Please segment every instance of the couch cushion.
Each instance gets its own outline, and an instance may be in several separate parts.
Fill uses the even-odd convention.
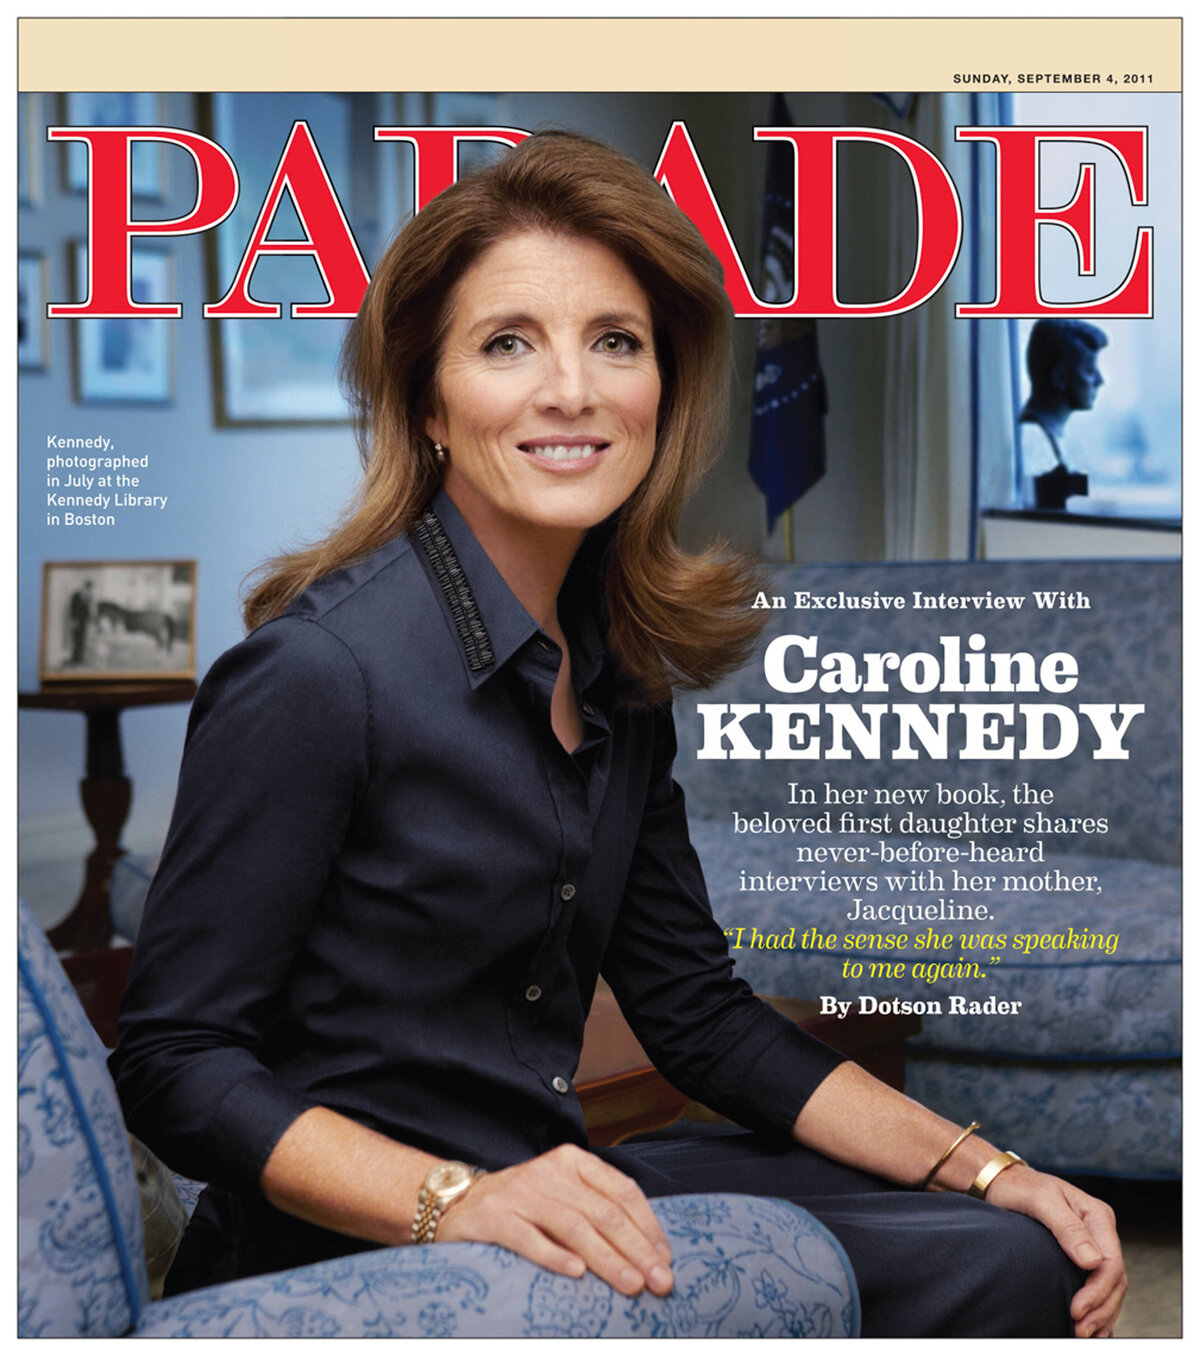
[[[785,808],[789,782],[817,794],[817,808],[824,809],[824,785],[885,790],[933,787],[933,783],[967,788],[984,779],[1009,800],[1016,782],[1029,782],[1054,793],[1053,814],[1108,818],[1108,832],[1086,838],[1067,832],[1041,834],[1048,852],[1083,852],[1178,866],[1181,850],[1181,571],[1178,561],[1038,561],[798,566],[772,572],[771,591],[789,604],[809,594],[820,599],[895,597],[905,600],[905,608],[789,607],[769,611],[767,627],[751,661],[708,692],[681,695],[675,705],[680,748],[675,772],[687,793],[691,818],[727,823],[731,808],[748,815],[798,813]],[[696,703],[861,703],[866,700],[881,703],[977,702],[1008,701],[1145,704],[1128,731],[1128,760],[1092,759],[1093,738],[1086,727],[1070,756],[1045,760],[930,758],[867,760],[855,750],[850,758],[697,759],[702,730]],[[767,640],[783,633],[817,636],[820,653],[927,652],[937,656],[941,636],[967,637],[983,633],[990,652],[1070,653],[1078,659],[1079,683],[1069,695],[911,694],[898,687],[863,700],[851,694],[779,693],[764,678],[763,655]],[[930,609],[912,606],[915,594],[1022,599],[1021,607]],[[1090,608],[1038,607],[1036,594],[1086,595]],[[768,742],[765,715],[755,714],[743,726],[759,749]]]
[[[153,1306],[137,1336],[249,1337],[256,1336],[542,1337],[546,1338],[854,1336],[861,1325],[857,1288],[840,1243],[807,1212],[786,1202],[733,1195],[664,1197],[651,1203],[671,1242],[676,1284],[670,1296],[625,1298],[589,1274],[578,1280],[553,1274],[501,1248],[483,1244],[449,1243],[365,1252],[289,1272],[243,1280],[173,1298]]]
[[[852,900],[844,894],[797,891],[758,893],[740,890],[741,874],[818,874],[821,867],[789,865],[779,841],[735,837],[727,825],[703,821],[692,823],[692,839],[704,864],[715,915],[726,930],[742,927],[742,947],[734,951],[736,972],[760,992],[812,999],[827,994],[846,1000],[868,995],[943,1005],[940,1014],[926,1007],[918,1048],[1074,1060],[1178,1058],[1181,1048],[1181,872],[1175,867],[1107,857],[1049,854],[1035,866],[964,869],[1096,877],[1103,893],[1084,895],[1034,889],[963,896],[965,903],[986,902],[995,917],[983,922],[849,921]],[[931,928],[938,934],[987,933],[1067,939],[1068,931],[1110,939],[1111,952],[1100,946],[1036,948],[1020,955],[1007,948],[993,966],[984,952],[953,949],[938,956],[977,962],[987,978],[847,978],[841,973],[844,961],[906,961],[909,968],[930,956],[913,948],[912,940]],[[840,942],[847,933],[908,934],[910,947],[902,952],[871,948],[851,953]],[[949,1010],[949,996],[1021,1002],[1013,1014],[955,1015]],[[937,894],[881,891],[861,895],[865,902],[936,904]],[[756,950],[745,944],[753,926],[762,936],[794,934],[794,948]],[[839,943],[825,951],[800,948],[805,928],[838,935]],[[882,874],[887,868],[875,861],[828,870]],[[877,848],[885,840],[847,837],[835,841]]]
[[[132,943],[139,931],[148,891],[158,865],[158,854],[124,853],[115,861],[110,881],[110,914],[114,935]]]
[[[1094,1064],[957,1059],[917,1051],[907,1061],[907,1092],[940,1114],[963,1125],[978,1117],[989,1141],[1020,1154],[1037,1168],[1065,1174],[1176,1178],[1180,1176],[1182,1153],[1182,1073],[1179,1061]]]
[[[162,1298],[164,1283],[190,1218],[191,1208],[185,1204],[176,1185],[176,1178],[140,1140],[131,1134],[128,1138],[138,1180],[150,1297],[157,1300]]]
[[[24,904],[19,902],[18,1120],[19,1250],[19,1331],[22,1336],[118,1336],[135,1327],[147,1298],[138,1187],[117,1098],[105,1068],[104,1052],[50,946]]]

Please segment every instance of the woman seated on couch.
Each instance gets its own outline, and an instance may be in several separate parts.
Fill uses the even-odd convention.
[[[470,1239],[498,1243],[568,1277],[590,1270],[625,1294],[671,1290],[671,1256],[646,1197],[684,1191],[742,1191],[789,1198],[812,1210],[844,1244],[861,1286],[865,1334],[1111,1334],[1126,1283],[1111,1213],[1102,1203],[926,1111],[799,1031],[735,980],[722,931],[712,919],[672,769],[671,688],[709,684],[743,658],[758,626],[744,562],[681,552],[675,537],[681,504],[722,435],[729,370],[730,309],[715,261],[696,231],[645,171],[587,138],[546,132],[440,195],[404,229],[381,262],[349,338],[344,366],[360,410],[367,475],[357,505],[323,544],[275,562],[247,603],[248,638],[216,662],[195,702],[171,832],[145,913],[113,1066],[131,1128],[176,1168],[211,1184],[184,1248],[188,1266],[246,1275],[382,1244]],[[572,1080],[594,984],[602,971],[653,1061],[677,1087],[749,1128],[742,1133],[589,1152]]]

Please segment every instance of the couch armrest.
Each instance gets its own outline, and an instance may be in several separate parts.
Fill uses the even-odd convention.
[[[463,1243],[374,1250],[290,1271],[220,1285],[150,1305],[135,1337],[397,1336],[422,1337],[622,1337],[853,1336],[859,1331],[859,1301],[853,1275],[838,1241],[806,1211],[783,1201],[732,1195],[664,1197],[651,1203],[672,1243],[676,1284],[670,1296],[625,1298],[589,1274],[578,1280],[555,1275],[497,1246]]]

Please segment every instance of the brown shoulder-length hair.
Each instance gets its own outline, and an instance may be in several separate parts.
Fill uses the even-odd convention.
[[[441,483],[438,461],[424,429],[436,401],[438,365],[456,283],[485,250],[507,236],[532,230],[578,235],[608,246],[635,275],[650,304],[662,385],[654,459],[645,479],[619,511],[607,564],[606,589],[610,647],[645,699],[660,700],[675,686],[706,687],[745,658],[763,615],[748,608],[754,570],[746,558],[713,549],[696,556],[683,552],[676,537],[682,503],[719,450],[726,428],[731,360],[731,312],[717,261],[697,230],[646,171],[607,146],[575,133],[540,132],[437,196],[399,233],[378,266],[344,347],[340,374],[353,400],[365,476],[358,495],[331,536],[312,548],[269,561],[244,606],[248,628],[279,615],[308,584],[412,527]]]

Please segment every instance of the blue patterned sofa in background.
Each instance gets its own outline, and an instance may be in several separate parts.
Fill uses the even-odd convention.
[[[673,1245],[676,1285],[670,1297],[626,1299],[590,1275],[578,1281],[554,1275],[498,1247],[459,1243],[372,1251],[295,1270],[234,1282],[155,1302],[149,1300],[138,1186],[127,1139],[101,1047],[49,945],[22,903],[19,907],[18,1142],[19,1202],[19,1334],[29,1337],[477,1336],[576,1337],[853,1336],[859,1331],[858,1295],[852,1275],[838,1242],[809,1214],[785,1202],[739,1196],[700,1195],[659,1199],[654,1207]]]
[[[803,998],[871,996],[942,1002],[942,1015],[923,1015],[923,1034],[909,1045],[909,1093],[960,1123],[981,1119],[989,1138],[1059,1172],[1164,1177],[1179,1175],[1181,1144],[1181,758],[1181,574],[1177,561],[805,566],[774,571],[771,592],[794,604],[797,590],[836,601],[878,593],[906,599],[906,609],[789,608],[771,611],[767,634],[818,635],[821,652],[939,652],[939,636],[983,633],[991,652],[1073,653],[1080,678],[1073,692],[915,698],[897,687],[863,701],[1137,702],[1146,706],[1126,735],[1129,760],[1093,760],[1088,733],[1070,758],[1041,760],[877,759],[696,759],[703,734],[695,703],[840,702],[855,699],[835,694],[777,692],[765,681],[760,644],[754,661],[710,693],[685,695],[675,704],[680,750],[676,773],[687,794],[693,840],[703,861],[715,912],[726,928],[744,927],[736,968],[760,993]],[[978,836],[981,845],[1045,843],[1044,863],[958,865],[963,874],[993,873],[997,889],[955,893],[949,865],[915,864],[940,873],[940,887],[888,890],[884,874],[908,876],[910,865],[880,863],[881,846],[969,841],[902,827],[903,805],[877,805],[875,794],[930,787],[929,801],[907,807],[932,818],[983,807],[935,804],[934,787],[963,790],[985,783],[1007,800],[1019,781],[1054,792],[1052,804],[988,809],[992,815],[1104,819],[1107,832],[1018,832],[1015,838]],[[849,952],[839,943],[846,932],[917,934],[926,930],[1055,936],[1070,928],[1119,939],[1114,949],[1038,949],[1029,955],[1002,954],[999,964],[955,946],[948,959],[982,960],[986,979],[842,978],[844,961],[921,960],[921,952]],[[734,812],[748,818],[817,815],[828,805],[836,828],[841,811],[874,816],[892,810],[891,832],[823,836],[735,832]],[[974,923],[849,921],[855,894],[866,903],[936,904],[941,898],[989,905],[993,919]],[[880,888],[746,890],[741,875],[817,875],[876,874]],[[1095,877],[1102,893],[1002,888],[1004,874],[1051,874]],[[797,846],[862,845],[877,854],[860,864],[797,863]],[[1020,610],[970,604],[959,610],[913,608],[914,593],[986,599],[1023,596]],[[950,1015],[949,995],[1022,1003],[1012,1015]],[[752,926],[763,936],[796,930],[794,949],[752,949],[744,944]],[[828,951],[801,950],[800,937],[811,926],[840,940]],[[1037,607],[1035,592],[1089,599],[1091,608]],[[764,717],[752,715],[743,726],[760,748],[767,744]],[[848,788],[869,788],[867,801],[856,807],[834,799]]]

